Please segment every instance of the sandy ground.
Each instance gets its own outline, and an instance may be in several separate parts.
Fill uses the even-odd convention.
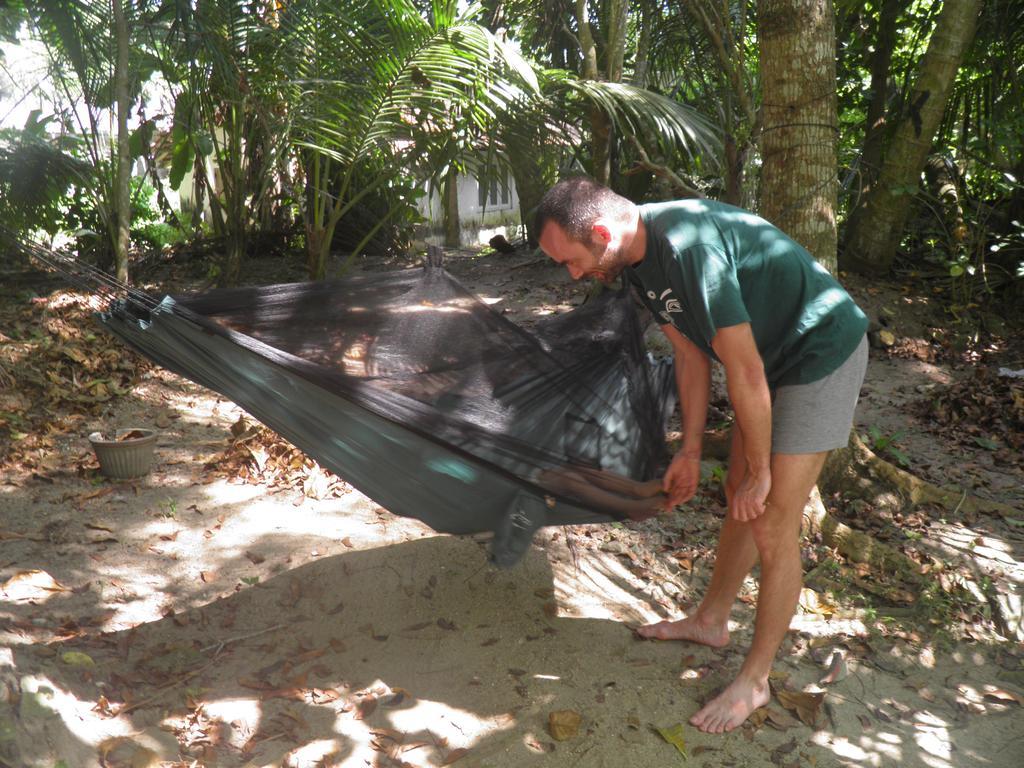
[[[685,721],[735,673],[751,633],[756,583],[750,579],[734,611],[733,644],[724,650],[636,640],[632,626],[680,613],[699,599],[714,563],[710,554],[722,514],[712,483],[686,510],[642,524],[545,529],[518,567],[500,571],[488,563],[486,538],[439,535],[415,521],[395,517],[346,485],[318,500],[299,490],[212,479],[203,462],[222,454],[240,410],[190,382],[157,370],[89,429],[161,425],[154,470],[141,480],[113,482],[97,477],[85,434],[58,438],[35,473],[6,468],[0,495],[0,765],[33,768],[184,766],[626,766],[1020,766],[1024,745],[1022,646],[979,629],[973,636],[901,624],[899,606],[886,613],[855,598],[806,589],[775,669],[773,702],[731,735],[705,736]],[[918,361],[875,360],[859,418],[861,428],[909,429],[902,445],[940,473],[985,457],[943,456],[941,443],[912,429],[905,405],[917,385],[956,374]],[[559,272],[537,265],[520,268],[492,260],[453,262],[452,270],[520,321],[578,299]],[[979,532],[956,520],[940,522],[966,535],[1017,584],[1024,548],[1006,527]],[[981,464],[970,472],[987,473],[981,487],[1014,504],[1021,474]]]

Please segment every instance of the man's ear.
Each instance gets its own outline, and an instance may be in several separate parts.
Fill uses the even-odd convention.
[[[605,219],[597,219],[592,226],[591,233],[594,240],[601,244],[607,244],[612,240],[612,235],[610,227]]]

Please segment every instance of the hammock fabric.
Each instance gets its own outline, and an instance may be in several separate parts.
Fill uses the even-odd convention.
[[[141,303],[137,296],[115,300],[97,317],[106,328],[156,363],[224,395],[389,511],[423,521],[437,531],[454,533],[495,532],[490,551],[497,565],[516,564],[540,526],[620,520],[652,504],[619,478],[646,480],[657,477],[665,465],[664,428],[675,399],[671,364],[654,362],[643,349],[641,320],[627,291],[606,292],[573,311],[543,319],[531,332],[521,329],[466,290],[436,262],[420,269],[350,277],[335,281],[226,289]]]

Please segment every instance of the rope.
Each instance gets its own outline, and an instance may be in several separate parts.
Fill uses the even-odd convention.
[[[0,241],[5,240],[11,244],[14,250],[30,260],[38,263],[60,274],[69,284],[86,293],[92,294],[109,304],[124,298],[129,302],[149,311],[159,305],[159,300],[142,290],[135,288],[93,265],[82,262],[72,257],[57,253],[34,242],[22,240],[8,230],[0,228]]]

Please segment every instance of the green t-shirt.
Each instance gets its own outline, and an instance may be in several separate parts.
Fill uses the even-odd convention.
[[[838,282],[802,247],[766,221],[747,211],[707,199],[642,205],[640,210],[647,237],[645,258],[625,271],[660,324],[671,324],[708,355],[715,357],[710,343],[719,328],[749,322],[764,364],[769,387],[810,383],[831,374],[850,356],[866,332],[869,320]]]

